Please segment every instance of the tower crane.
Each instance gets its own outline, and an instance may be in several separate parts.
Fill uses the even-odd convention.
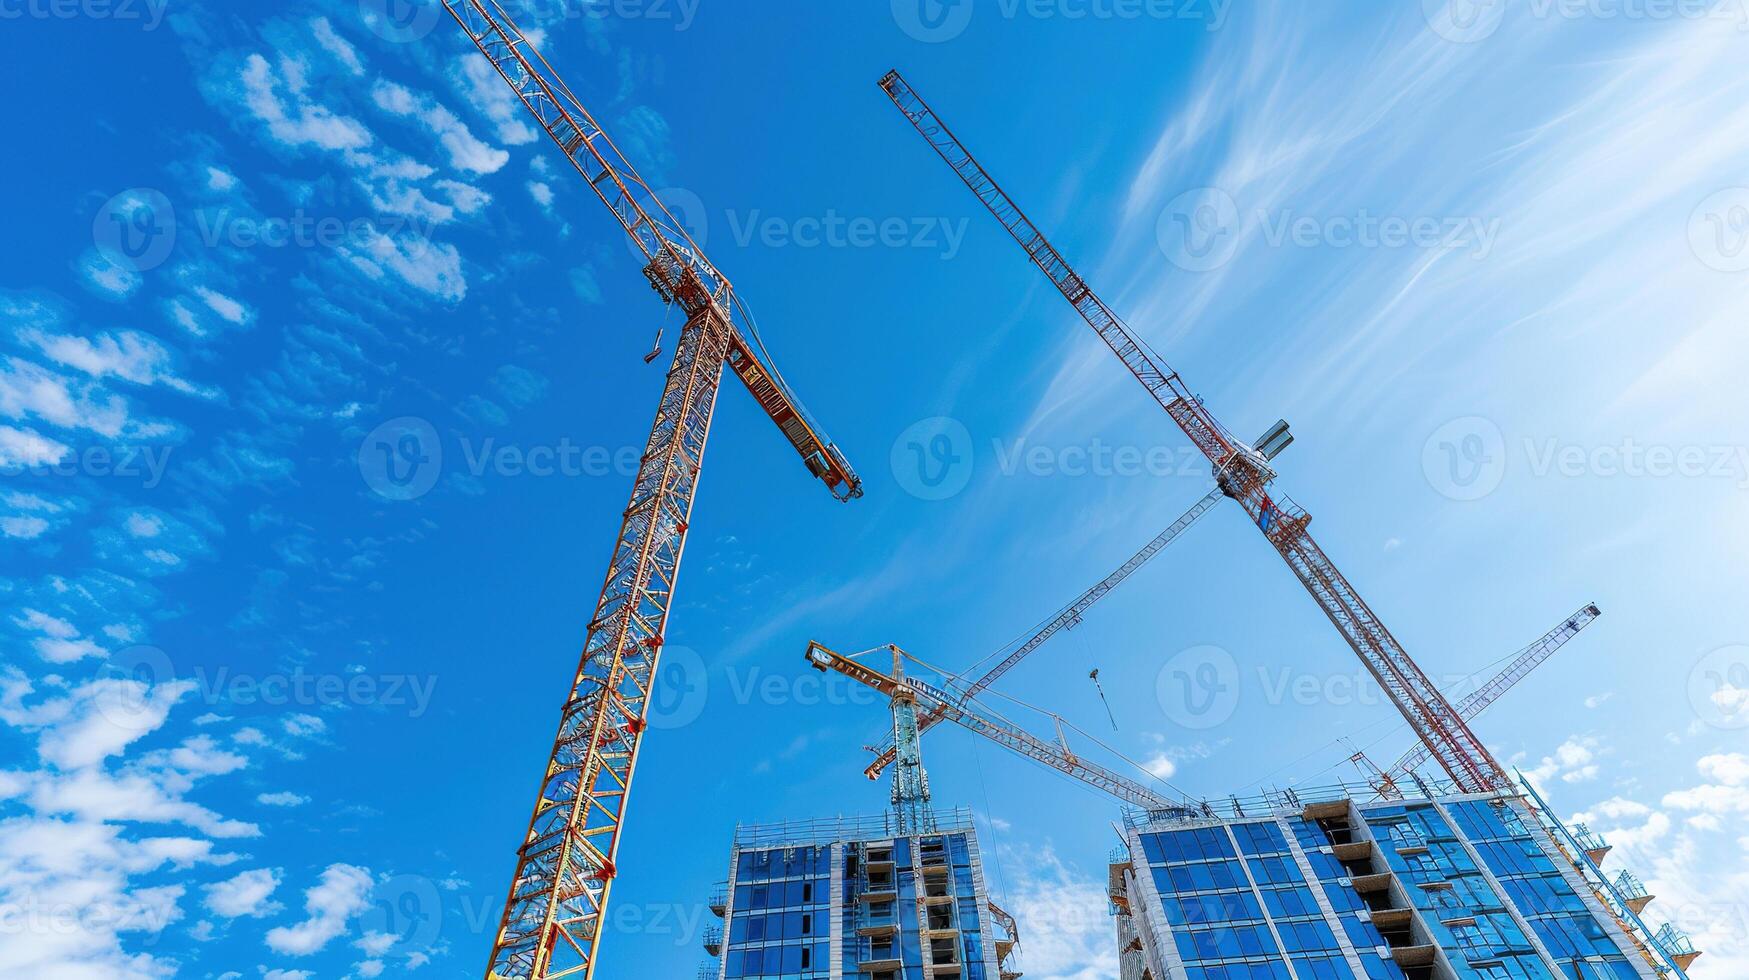
[[[800,455],[807,469],[842,501],[862,495],[862,484],[839,449],[822,435],[768,359],[753,322],[725,276],[714,266],[496,0],[442,0],[445,8],[619,224],[644,260],[643,273],[658,296],[685,317],[630,498],[566,699],[491,953],[487,980],[535,980],[592,976],[597,964],[627,807],[722,370],[730,367]]]
[[[1588,604],[1555,628],[1519,652],[1505,668],[1457,704],[1456,710],[1467,721],[1473,720],[1602,615],[1597,604]],[[1429,753],[1426,745],[1418,743],[1397,760],[1386,772],[1393,777],[1405,776],[1416,769],[1427,760]]]
[[[911,657],[895,645],[882,648],[894,655],[894,673],[885,674],[851,656],[840,654],[815,641],[810,643],[805,654],[810,665],[823,672],[837,672],[887,697],[894,707],[896,746],[901,762],[895,773],[893,800],[900,813],[928,809],[928,780],[914,778],[922,772],[920,741],[913,725],[901,720],[905,716],[914,720],[917,708],[939,710],[941,717],[1014,751],[1133,805],[1154,812],[1200,810],[1200,805],[1186,799],[1172,799],[1143,784],[1074,754],[1060,735],[1057,745],[1045,741],[1008,722],[981,711],[957,695],[904,672],[903,661]]]
[[[1093,290],[901,75],[895,70],[880,79],[881,88],[917,130],[1010,233],[1036,265],[1209,462],[1225,495],[1237,501],[1301,582],[1457,786],[1470,794],[1509,790],[1511,778],[1469,726],[1309,534],[1310,515],[1287,498],[1271,495],[1269,487],[1276,475],[1266,458],[1225,429],[1178,373],[1144,342]]]
[[[1217,487],[1202,498],[1118,568],[1040,624],[1003,659],[958,692],[957,703],[974,698],[1028,657],[1053,636],[1078,624],[1089,609],[1156,556],[1217,504],[1224,497],[1224,491]],[[1257,441],[1255,449],[1267,459],[1273,460],[1294,441],[1286,421],[1279,421]],[[896,747],[890,746],[875,750],[878,756],[865,770],[865,777],[876,781],[896,757]],[[918,720],[920,735],[944,721],[944,710],[929,709]]]

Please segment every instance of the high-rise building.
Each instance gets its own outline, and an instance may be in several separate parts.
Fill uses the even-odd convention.
[[[1124,980],[1650,980],[1682,976],[1693,953],[1653,935],[1638,916],[1647,899],[1629,875],[1609,882],[1597,868],[1607,847],[1580,829],[1568,830],[1531,795],[1452,795],[1421,783],[1392,790],[1393,799],[1380,799],[1369,786],[1290,791],[1181,811],[1128,815],[1125,847],[1113,854],[1110,883]]]
[[[1001,967],[1014,945],[1013,920],[991,903],[976,832],[969,810],[924,813],[918,833],[896,814],[742,827],[736,833],[727,880],[711,905],[724,922],[706,936],[705,949],[716,960],[700,971],[701,980],[776,978],[783,980],[1013,980]]]

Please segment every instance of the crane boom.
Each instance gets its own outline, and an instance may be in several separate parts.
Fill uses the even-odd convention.
[[[969,704],[960,703],[952,693],[908,675],[897,679],[815,642],[810,642],[806,658],[817,670],[837,672],[892,699],[908,699],[941,711],[943,717],[998,744],[1136,806],[1156,811],[1194,808],[1193,802],[1172,800],[1138,782],[1075,755],[1065,748],[1045,741],[1009,723],[978,712]]]
[[[821,435],[775,369],[760,354],[755,333],[751,342],[730,282],[711,262],[592,116],[495,0],[441,0],[529,112],[617,220],[646,263],[644,272],[654,290],[667,302],[678,304],[689,318],[710,312],[726,335],[726,362],[801,456],[810,472],[842,500],[862,495],[861,482],[837,447]]]
[[[1267,487],[1276,475],[1262,455],[1226,431],[1175,371],[1143,342],[1091,288],[896,70],[881,79],[881,87],[899,110],[1019,243],[1028,256],[1209,461],[1225,494],[1239,502],[1393,701],[1423,743],[1428,745],[1454,782],[1467,793],[1505,790],[1512,784],[1504,769],[1308,533],[1310,516],[1288,500],[1272,498]]]
[[[1473,720],[1532,672],[1544,663],[1602,614],[1597,604],[1589,604],[1532,644],[1521,650],[1505,668],[1459,703],[1456,710],[1467,720]],[[1427,760],[1429,754],[1425,745],[1418,743],[1388,768],[1390,774],[1406,774],[1416,769]]]
[[[836,447],[821,437],[774,369],[758,356],[757,334],[741,330],[733,288],[656,198],[641,177],[494,0],[442,0],[446,8],[617,220],[647,263],[643,272],[662,299],[682,309],[686,317],[567,697],[494,941],[486,975],[489,980],[589,979],[596,971],[624,822],[723,367],[729,365],[800,454],[808,468],[841,500],[861,496],[861,483]]]

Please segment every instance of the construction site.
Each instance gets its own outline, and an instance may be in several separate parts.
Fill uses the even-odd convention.
[[[864,687],[890,709],[864,772],[843,774],[848,795],[885,780],[889,803],[852,818],[804,812],[777,823],[744,823],[727,848],[698,980],[1014,980],[1024,974],[1030,923],[1008,912],[984,865],[993,848],[958,787],[930,785],[923,748],[949,736],[992,742],[1036,764],[1041,796],[1065,779],[1110,797],[1110,825],[1059,828],[1056,840],[1108,869],[1110,947],[1125,980],[1684,980],[1701,953],[1657,909],[1635,871],[1609,862],[1610,844],[1581,823],[1569,826],[1541,787],[1497,757],[1473,723],[1601,617],[1600,607],[1584,603],[1468,692],[1442,690],[1310,533],[1311,515],[1277,488],[1276,460],[1296,439],[1286,420],[1248,441],[1227,428],[1204,398],[1099,295],[900,71],[888,72],[869,92],[890,102],[893,127],[911,143],[891,165],[924,176],[944,164],[1004,230],[1091,332],[1199,456],[1212,487],[1102,579],[1041,617],[1031,632],[967,667],[940,666],[877,637],[840,636],[832,624],[809,624],[818,641],[795,653],[807,666]],[[864,482],[776,370],[733,286],[495,0],[443,0],[443,6],[552,144],[638,252],[654,296],[684,322],[672,343],[662,391],[547,764],[525,760],[539,787],[525,836],[507,849],[508,897],[484,955],[486,980],[601,977],[615,884],[639,871],[620,862],[621,832],[637,815],[631,798],[702,463],[723,367],[738,377],[826,492],[856,508]],[[1218,785],[1184,793],[1104,750],[1071,743],[1066,719],[1040,735],[993,707],[1003,679],[1079,623],[1204,516],[1229,505],[1242,513],[1307,594],[1259,585],[1258,604],[1313,603],[1413,734],[1414,746],[1386,765],[1357,749],[1349,760],[1350,780],[1237,795]],[[596,215],[586,234],[610,237]]]

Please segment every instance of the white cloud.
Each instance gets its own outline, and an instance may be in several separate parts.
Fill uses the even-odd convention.
[[[1698,760],[1697,767],[1704,777],[1731,786],[1740,786],[1749,783],[1749,755],[1735,753],[1710,755]]]
[[[528,123],[524,106],[505,84],[495,68],[486,59],[466,54],[457,60],[460,82],[456,85],[468,104],[479,108],[493,122],[499,140],[510,145],[521,145],[534,142],[538,137],[538,130]]]
[[[104,253],[96,249],[86,250],[80,260],[79,270],[85,282],[107,299],[124,299],[133,294],[144,280],[138,271],[115,262]]]
[[[336,32],[333,26],[326,17],[318,16],[311,20],[311,28],[317,43],[337,60],[355,77],[364,74],[364,65],[355,47]]]
[[[172,353],[150,335],[130,330],[100,334],[92,338],[50,333],[34,329],[21,332],[19,336],[27,345],[34,347],[55,363],[76,369],[96,379],[115,377],[141,385],[161,384],[184,393],[201,393],[200,389],[179,377],[172,368]]]
[[[87,430],[106,437],[160,438],[175,430],[163,423],[141,422],[131,418],[128,403],[120,396],[107,392],[90,382],[79,382],[20,357],[10,357],[0,368],[0,414],[15,420],[34,417],[66,429]],[[39,445],[36,449],[38,454],[49,447]]]
[[[44,436],[32,430],[0,425],[0,467],[33,467],[57,465],[71,453],[71,448],[64,444]]]
[[[266,935],[267,946],[276,952],[297,956],[309,955],[319,951],[346,931],[350,920],[367,909],[373,885],[370,873],[365,869],[343,864],[333,864],[323,872],[320,883],[305,892],[306,920],[293,926],[273,928]]]
[[[430,96],[387,81],[379,81],[372,90],[372,98],[379,107],[395,116],[416,119],[438,138],[440,145],[447,151],[452,166],[476,174],[488,174],[496,172],[508,162],[508,152],[480,141],[460,119]]]
[[[1031,980],[1106,980],[1117,975],[1116,946],[1102,877],[1083,876],[1062,862],[1048,845],[1040,850],[1005,849],[1003,862],[1010,878],[1006,896],[993,897],[1014,915],[1022,930],[1024,969]]]
[[[327,730],[326,722],[319,717],[305,713],[294,713],[283,720],[282,727],[287,734],[296,737],[309,737],[322,734]]]
[[[257,795],[257,802],[263,805],[278,807],[296,807],[309,803],[309,797],[290,792],[277,792],[273,793],[265,793]]]
[[[33,646],[42,658],[52,663],[61,664],[69,663],[88,657],[104,656],[105,651],[91,640],[80,638],[78,631],[70,622],[27,607],[14,620],[14,624],[25,630],[42,634],[33,640]]]
[[[278,913],[284,907],[271,901],[271,897],[280,885],[283,873],[276,869],[261,869],[243,872],[232,878],[205,886],[205,906],[216,915],[228,919],[245,917],[261,918]]]
[[[240,78],[244,103],[254,116],[267,125],[269,134],[276,140],[291,147],[313,146],[328,150],[362,149],[374,142],[371,133],[359,122],[315,103],[307,97],[306,65],[281,54],[278,70],[258,53],[247,58]]]
[[[32,516],[7,516],[0,519],[0,533],[11,538],[29,540],[42,536],[50,527],[49,522],[44,518]]]
[[[1151,775],[1158,779],[1165,781],[1172,779],[1179,769],[1176,762],[1164,753],[1157,753],[1143,763],[1142,768]]]
[[[357,247],[343,250],[353,265],[372,279],[382,280],[390,271],[407,284],[435,298],[457,303],[466,296],[467,286],[458,250],[450,243],[438,244],[416,235],[404,234],[397,239],[378,233]]]
[[[155,684],[136,679],[100,678],[73,687],[62,696],[47,698],[27,707],[24,700],[33,693],[33,686],[21,674],[0,675],[0,721],[29,732],[39,733],[38,752],[42,759],[63,770],[76,770],[99,764],[161,726],[174,705],[197,687],[193,681],[172,681]]]
[[[1588,781],[1599,776],[1600,768],[1596,761],[1601,745],[1600,740],[1592,736],[1576,736],[1565,740],[1552,755],[1544,757],[1540,764],[1526,774],[1536,783],[1547,783],[1557,778],[1568,783],[1576,783]]]
[[[226,321],[239,326],[247,324],[252,317],[252,313],[241,301],[215,290],[201,286],[197,286],[192,290],[210,310]]]
[[[530,180],[527,184],[527,188],[532,198],[543,208],[550,208],[554,200],[554,192],[546,182]]]
[[[162,517],[144,512],[137,511],[129,514],[125,519],[124,526],[128,533],[135,538],[151,538],[156,537],[163,532],[165,524]]]

